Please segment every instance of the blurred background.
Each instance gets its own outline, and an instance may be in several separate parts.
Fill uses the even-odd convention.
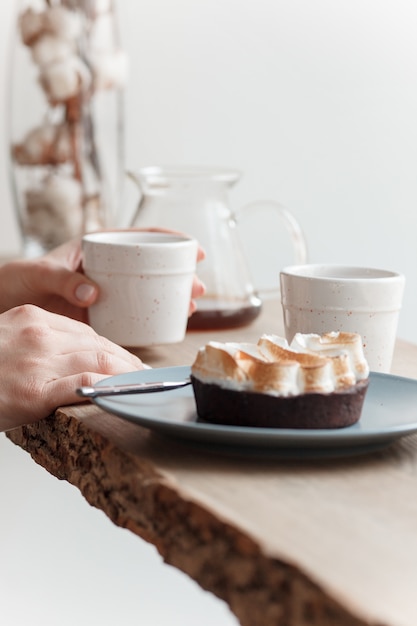
[[[353,0],[347,4],[326,0],[197,0],[117,1],[122,42],[130,58],[130,78],[125,99],[126,165],[133,169],[148,165],[215,165],[240,169],[243,177],[230,196],[234,208],[257,199],[275,199],[290,207],[306,232],[310,261],[366,265],[403,271],[407,281],[398,335],[416,342],[417,282],[417,83],[416,79],[417,41],[415,34],[417,6],[412,0]],[[13,613],[19,594],[34,586],[35,624],[101,623],[182,624],[235,624],[225,607],[162,564],[154,551],[123,531],[107,535],[109,525],[70,488],[34,471],[33,463],[6,441],[1,441],[0,472],[3,506],[8,491],[9,505],[0,522],[1,547],[8,559],[0,557],[1,589],[9,601],[0,605],[0,622],[14,626]],[[1,255],[19,253],[20,242],[8,180],[7,105],[7,72],[16,2],[0,4],[0,76],[3,97],[0,101],[0,132]],[[256,283],[264,286],[276,280],[281,266],[292,262],[291,251],[270,252],[281,235],[261,219],[242,230]],[[68,573],[67,561],[72,564],[74,580],[93,568],[83,583],[98,595],[80,594],[78,606],[61,608],[56,590],[60,576]],[[136,190],[127,182],[120,214],[135,210]],[[117,580],[121,606],[104,587]],[[69,528],[69,501],[80,517]],[[30,552],[37,537],[48,552]],[[111,542],[113,560],[103,564],[102,549],[106,556]],[[67,532],[74,545],[71,552],[62,544]],[[31,481],[36,481],[36,498],[26,490]],[[127,601],[122,620],[114,616]],[[5,569],[15,562],[14,579]],[[93,614],[114,601],[113,609]],[[16,561],[13,546],[19,546],[20,561]],[[72,595],[61,594],[63,603]],[[132,585],[125,594],[125,581]]]

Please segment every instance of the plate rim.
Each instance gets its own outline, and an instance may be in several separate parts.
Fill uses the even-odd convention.
[[[130,422],[149,429],[180,438],[230,446],[240,445],[253,447],[260,446],[267,448],[310,447],[357,447],[385,441],[387,445],[397,439],[417,432],[417,421],[399,423],[389,427],[384,427],[379,430],[362,430],[355,425],[339,429],[282,429],[219,425],[177,420],[172,421],[160,420],[156,418],[136,415],[129,411],[129,404],[124,404],[120,397],[98,397],[92,401],[100,408]],[[190,374],[190,366],[183,365],[141,370],[112,376],[98,382],[96,386],[116,383],[127,376],[138,376],[139,378],[160,380],[175,379],[179,380]],[[376,372],[370,372],[370,384],[375,381],[389,379],[391,383],[399,382],[415,386],[417,391],[417,380],[396,375]],[[193,394],[191,386],[182,389],[187,398]]]

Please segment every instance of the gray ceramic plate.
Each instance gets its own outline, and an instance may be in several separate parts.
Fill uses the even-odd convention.
[[[157,432],[192,442],[211,451],[225,451],[230,454],[259,454],[263,456],[299,458],[310,457],[343,456],[364,453],[381,449],[402,437],[417,431],[417,380],[385,374],[371,373],[369,385],[361,418],[358,423],[348,428],[329,430],[263,429],[245,427],[219,426],[198,422],[192,387],[187,387],[159,393],[97,398],[93,402],[106,411]],[[187,366],[139,371],[112,377],[100,382],[98,386],[105,384],[128,384],[147,381],[180,380],[188,377],[191,369]]]

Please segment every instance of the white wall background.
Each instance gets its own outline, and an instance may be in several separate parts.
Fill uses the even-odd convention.
[[[411,0],[352,0],[348,2],[313,0],[154,0],[146,2],[119,0],[121,31],[132,65],[126,107],[128,165],[132,167],[154,164],[214,164],[242,169],[244,176],[231,199],[235,206],[260,198],[276,198],[292,208],[302,225],[308,240],[311,261],[362,264],[396,269],[406,273],[407,285],[398,334],[417,342],[416,314],[417,310],[417,69],[417,4]],[[198,590],[190,590],[174,573],[162,578],[162,567],[153,552],[141,551],[136,538],[121,539],[115,531],[108,535],[81,499],[76,499],[84,509],[72,540],[82,542],[84,528],[97,529],[103,541],[114,541],[115,556],[133,554],[142,564],[131,574],[138,577],[141,566],[149,571],[147,593],[157,592],[153,600],[180,611],[178,623],[162,612],[149,618],[143,599],[132,609],[135,619],[115,620],[119,623],[174,624],[189,625],[197,623],[233,624],[233,620],[214,603],[206,607]],[[0,114],[2,150],[0,154],[0,254],[18,252],[19,240],[8,184],[5,115],[7,48],[12,25],[13,3],[0,3],[0,79],[1,83]],[[261,281],[271,260],[265,244],[259,247],[253,272]],[[55,581],[47,572],[61,564],[35,554],[36,568],[28,574],[34,577],[43,565],[48,587]],[[83,561],[75,545],[73,552],[73,568],[93,567],[91,576],[98,576],[91,553]],[[22,493],[22,483],[1,462],[0,471],[7,473],[10,493]],[[38,506],[41,516],[49,497],[58,497],[47,478],[39,478],[39,494],[43,484],[48,496]],[[83,599],[75,612],[92,610],[94,600]],[[54,522],[43,536],[41,522],[36,522],[45,542],[54,537]],[[100,620],[78,619],[77,624],[109,623],[103,613]],[[56,507],[48,513],[57,525],[63,522]],[[274,272],[291,259],[276,259]],[[26,531],[23,524],[15,539],[20,542]],[[0,533],[3,549],[7,548],[7,534]],[[57,535],[62,543],[68,528]],[[0,620],[12,626],[23,622]],[[25,568],[30,561],[23,559],[20,568]],[[119,561],[118,576],[125,574]],[[65,502],[76,497],[66,493]],[[59,623],[52,618],[45,624]],[[58,485],[60,495],[65,486]]]

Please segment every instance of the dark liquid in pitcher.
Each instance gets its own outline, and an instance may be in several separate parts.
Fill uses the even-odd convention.
[[[214,300],[212,302],[213,308],[208,308],[206,301],[203,309],[203,305],[189,318],[187,330],[209,330],[233,328],[244,326],[249,324],[260,314],[262,306],[261,300],[255,296],[251,296],[249,303],[245,302],[241,307],[231,307],[229,302],[226,306],[222,306],[222,302]],[[199,300],[196,306],[200,306]]]

